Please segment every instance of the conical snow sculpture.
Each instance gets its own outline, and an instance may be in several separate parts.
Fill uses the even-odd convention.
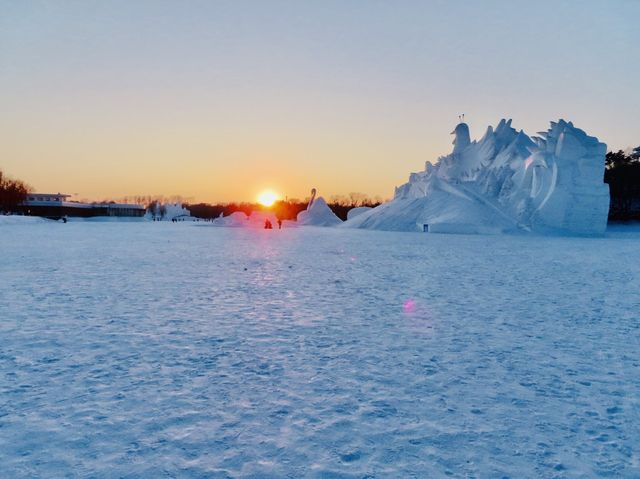
[[[311,193],[312,193],[311,198],[306,210],[300,212],[297,216],[297,223],[301,225],[328,226],[333,226],[343,223],[333,212],[328,206],[323,197],[316,198],[316,189],[314,188]]]
[[[462,233],[495,233],[520,231],[546,234],[601,235],[605,232],[609,203],[608,185],[603,182],[606,145],[565,121],[552,122],[549,130],[531,138],[522,131],[516,131],[511,125],[511,120],[502,119],[495,130],[490,126],[481,140],[471,142],[468,125],[462,122],[455,128],[454,151],[449,155],[439,158],[435,165],[427,162],[424,171],[411,174],[407,183],[396,188],[393,200],[347,221],[344,226],[393,230]]]

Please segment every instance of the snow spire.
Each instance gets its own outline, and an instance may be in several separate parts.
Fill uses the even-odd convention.
[[[311,197],[307,207],[307,210],[310,210],[314,202],[317,192],[316,188],[312,188],[311,193]]]
[[[464,121],[464,114],[459,116],[460,123],[456,126],[454,130],[451,134],[455,134],[455,138],[453,142],[454,148],[453,152],[454,154],[458,153],[467,147],[470,143],[470,134],[468,125]]]

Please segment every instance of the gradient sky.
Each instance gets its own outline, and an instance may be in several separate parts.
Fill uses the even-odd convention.
[[[616,149],[640,145],[640,1],[375,1],[268,1],[0,0],[0,169],[31,184],[37,191],[77,193],[80,197],[94,199],[132,195],[181,195],[195,201],[254,200],[259,191],[268,187],[288,197],[304,198],[314,186],[325,196],[356,191],[387,198],[414,171],[452,149],[450,133],[463,112],[476,138],[502,117],[513,117],[514,126],[531,134],[547,129],[549,121],[564,117]]]

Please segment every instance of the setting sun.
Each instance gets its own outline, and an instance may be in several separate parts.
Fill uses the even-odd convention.
[[[275,202],[278,198],[276,194],[272,191],[268,190],[263,192],[258,196],[258,202],[262,205],[267,207],[271,207]]]

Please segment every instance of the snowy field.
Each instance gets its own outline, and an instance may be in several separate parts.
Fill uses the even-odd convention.
[[[427,478],[640,477],[640,233],[619,229],[600,239],[438,235],[313,228],[267,231],[166,223],[35,223],[0,225],[0,478],[227,478]]]

